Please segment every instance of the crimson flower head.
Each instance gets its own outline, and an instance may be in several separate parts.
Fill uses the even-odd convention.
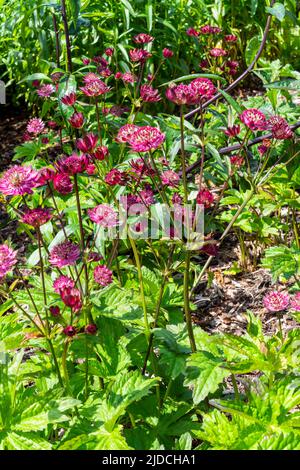
[[[157,149],[165,140],[165,134],[161,132],[158,128],[149,126],[144,126],[138,128],[130,137],[128,142],[130,146],[134,151],[139,152],[146,152]]]
[[[55,175],[53,179],[53,185],[55,190],[59,193],[63,195],[70,194],[73,190],[73,184],[70,178],[67,174],[63,173],[58,173],[60,174]]]
[[[132,49],[129,51],[130,59],[133,62],[137,62],[142,63],[152,56],[152,54],[147,51],[143,49]]]
[[[161,100],[161,98],[157,89],[154,89],[151,85],[145,84],[140,87],[140,95],[143,101],[148,102],[157,102]]]
[[[0,244],[0,281],[12,270],[14,266],[17,262],[17,252],[15,251],[7,245],[6,244],[2,244],[1,246]]]
[[[271,116],[268,121],[268,127],[270,127],[272,134],[275,139],[282,140],[288,139],[292,138],[293,134],[292,130],[287,122],[283,117],[275,115],[276,116]]]
[[[74,154],[65,157],[58,161],[56,164],[57,167],[59,172],[69,175],[69,176],[84,172],[89,164],[89,160],[87,156],[82,154],[78,155],[74,153]]]
[[[205,25],[200,28],[200,33],[205,35],[206,34],[219,34],[222,30],[221,28],[214,26],[209,25]]]
[[[167,48],[164,48],[162,52],[163,52],[163,57],[165,58],[169,58],[173,57],[174,54],[173,51]]]
[[[218,252],[218,248],[216,243],[213,243],[213,242],[209,240],[208,242],[204,243],[204,244],[200,251],[208,255],[209,256],[217,256]]]
[[[34,192],[31,190],[37,186],[38,182],[38,173],[30,166],[14,165],[5,172],[3,174],[0,180],[0,192],[5,195],[10,196],[23,195],[27,194],[31,194]]]
[[[60,268],[67,266],[74,265],[80,256],[80,250],[78,245],[67,240],[57,245],[50,251],[49,261],[51,265]]]
[[[230,35],[225,35],[224,40],[225,38],[225,41],[229,43],[236,42],[238,38],[237,37],[237,36],[233,34],[228,34]]]
[[[76,334],[76,328],[74,326],[70,325],[66,326],[63,330],[63,332],[66,336],[71,337],[75,336]]]
[[[231,127],[229,126],[224,132],[227,136],[233,138],[237,136],[240,132],[240,125],[234,125]]]
[[[36,228],[48,222],[51,218],[52,217],[50,209],[44,208],[37,208],[35,209],[30,209],[26,210],[26,211],[22,217],[22,222],[26,224]]]
[[[74,106],[74,105],[76,102],[77,97],[75,92],[71,92],[71,93],[65,95],[61,98],[61,102],[66,105],[69,106]]]
[[[98,146],[95,150],[92,155],[96,160],[100,160],[101,161],[105,159],[109,154],[109,151],[107,146]]]
[[[108,62],[107,61],[104,57],[100,56],[95,56],[93,59],[94,62],[101,65],[101,67],[105,67],[108,66]]]
[[[291,300],[290,305],[292,310],[300,312],[300,291],[298,291]]]
[[[148,34],[142,33],[141,33],[133,37],[135,38],[133,39],[136,44],[147,44],[153,41],[154,39],[153,37]]]
[[[121,78],[122,76],[122,72],[119,71],[115,73],[115,79],[117,79],[117,80]]]
[[[82,63],[85,65],[89,65],[91,63],[91,59],[86,57],[82,58]]]
[[[44,167],[38,171],[37,182],[37,187],[39,187],[45,185],[47,182],[52,181],[55,175],[55,171],[51,168],[47,167]]]
[[[94,270],[94,281],[104,287],[112,283],[112,270],[108,269],[106,265],[98,265]]]
[[[83,114],[79,112],[80,113],[74,112],[72,116],[68,120],[72,127],[77,128],[79,128],[78,129],[82,127],[84,123],[84,118]]]
[[[117,214],[115,210],[107,204],[101,204],[99,205],[98,205],[94,208],[88,210],[88,213],[90,218],[93,222],[106,228],[115,227],[118,223]]]
[[[82,305],[81,295],[80,290],[76,288],[67,287],[62,289],[61,288],[60,294],[61,298],[65,305],[71,308],[73,312],[77,312],[81,309]]]
[[[55,91],[55,87],[53,85],[49,84],[45,84],[41,86],[37,91],[38,96],[45,98],[47,98],[51,96]]]
[[[105,54],[109,57],[113,56],[114,50],[114,48],[112,47],[110,47],[105,50]]]
[[[67,288],[72,287],[70,288],[75,287],[75,283],[73,279],[69,277],[64,275],[60,275],[53,283],[53,287],[55,292],[59,294],[61,290]]]
[[[95,335],[97,332],[97,326],[94,324],[90,324],[85,327],[85,333],[89,335]]]
[[[176,187],[179,182],[180,179],[177,173],[172,170],[165,170],[161,175],[161,180],[164,185],[167,185],[171,187]]]
[[[254,131],[261,131],[266,129],[267,127],[267,123],[265,115],[262,112],[255,108],[252,108],[244,110],[240,116],[241,121],[250,129]]]
[[[227,51],[223,50],[225,49],[219,48],[214,48],[210,50],[209,53],[211,57],[220,57],[225,56],[227,55]]]
[[[134,83],[137,81],[137,77],[133,74],[130,72],[126,72],[123,74],[121,74],[121,78],[124,83],[129,83],[133,84]]]
[[[91,153],[91,151],[95,148],[97,144],[98,136],[92,133],[89,133],[84,136],[84,137],[79,139],[76,141],[76,145],[78,149],[85,153]]]
[[[193,90],[189,85],[184,84],[174,85],[176,84],[171,84],[169,88],[166,91],[166,95],[167,99],[168,99],[179,105],[190,104],[195,104],[196,100],[196,98],[195,94]]]
[[[49,310],[52,316],[55,317],[59,317],[60,315],[60,310],[59,306],[50,306]]]
[[[272,291],[265,296],[263,300],[264,305],[266,309],[270,312],[280,312],[286,310],[289,305],[290,299],[288,294],[282,292],[276,291]]]
[[[126,177],[125,173],[120,171],[117,169],[112,169],[105,177],[105,181],[108,185],[113,186],[118,185],[122,185],[126,184]]]
[[[32,82],[32,86],[36,88],[38,88],[40,85],[40,80],[33,80]]]
[[[216,89],[211,80],[204,78],[200,77],[195,79],[191,82],[189,86],[191,89],[194,96],[199,98],[199,100],[204,99],[202,98],[208,99],[212,97],[215,93]]]
[[[242,166],[244,163],[244,158],[243,156],[236,154],[238,155],[232,155],[230,158],[231,165],[232,165],[238,168]]]
[[[28,121],[27,128],[26,128],[28,133],[36,135],[42,134],[41,133],[44,131],[45,125],[41,118],[33,118]]]
[[[203,205],[205,209],[209,209],[212,205],[214,201],[214,197],[212,193],[209,190],[203,189],[198,192],[196,199],[197,204],[202,205]]]
[[[119,143],[126,143],[130,140],[129,139],[134,133],[136,131],[140,128],[139,127],[133,124],[126,124],[119,129],[117,136],[115,140]]]
[[[97,80],[88,82],[85,86],[80,88],[83,93],[87,96],[92,97],[99,96],[108,93],[111,89],[100,79]]]
[[[200,33],[195,30],[195,29],[191,27],[186,30],[186,34],[189,36],[198,37]]]

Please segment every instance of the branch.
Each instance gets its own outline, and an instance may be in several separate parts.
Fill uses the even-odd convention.
[[[271,23],[272,15],[268,15],[266,24],[262,40],[259,48],[253,60],[246,70],[233,82],[226,88],[222,91],[228,92],[235,88],[253,69],[258,60],[261,55],[265,45],[269,31]],[[202,105],[202,109],[204,109],[214,102],[218,99],[223,97],[222,93],[218,93]],[[185,120],[191,117],[200,111],[200,106],[185,115]],[[275,1],[276,0],[272,0],[270,6],[272,7]]]

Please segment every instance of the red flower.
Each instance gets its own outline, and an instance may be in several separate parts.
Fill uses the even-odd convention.
[[[75,244],[67,240],[54,246],[50,252],[49,261],[51,265],[60,268],[67,266],[74,265],[80,256],[80,250],[77,244]]]
[[[267,127],[267,123],[265,115],[262,112],[255,108],[244,110],[240,116],[241,121],[250,129],[254,131],[260,130],[265,130]]]
[[[244,164],[244,160],[243,156],[239,155],[234,155],[230,157],[230,159],[231,165],[235,166],[239,168],[240,167]]]
[[[275,116],[270,117],[268,121],[268,127],[270,127],[272,134],[275,139],[282,140],[289,139],[293,137],[293,133],[290,127],[287,122],[283,117],[275,115]]]
[[[221,28],[214,26],[209,25],[205,25],[200,28],[200,33],[203,34],[217,34],[221,32],[222,30]]]
[[[38,171],[37,182],[37,187],[39,187],[45,185],[45,184],[53,179],[55,175],[55,171],[51,168],[44,167]]]
[[[109,57],[113,56],[114,50],[114,48],[110,47],[105,50],[105,54]]]
[[[165,134],[162,133],[157,127],[144,126],[139,128],[130,136],[129,141],[130,146],[134,151],[139,152],[145,152],[157,149],[164,142],[165,138]]]
[[[37,90],[37,94],[41,97],[46,98],[50,97],[55,91],[55,87],[53,85],[49,84],[44,84]]]
[[[189,85],[181,84],[177,85],[173,84],[166,91],[166,95],[167,99],[168,99],[179,105],[189,104],[193,104],[196,102],[196,98],[194,93],[190,86]]]
[[[67,336],[72,337],[76,335],[76,328],[74,326],[70,325],[68,326],[63,329],[63,333]]]
[[[53,287],[55,292],[59,294],[60,294],[61,290],[62,290],[69,287],[75,287],[75,283],[74,280],[67,276],[61,275],[53,282]]]
[[[215,57],[219,57],[226,56],[227,54],[227,53],[224,49],[220,48],[214,48],[209,51],[210,56]]]
[[[78,155],[74,153],[73,155],[67,156],[56,163],[59,172],[69,175],[69,176],[84,172],[89,164],[89,160],[87,156],[82,154]]]
[[[209,190],[203,189],[198,192],[196,199],[197,204],[202,205],[203,205],[205,209],[207,209],[211,207],[214,201],[214,197],[212,193]]]
[[[50,306],[49,310],[52,316],[55,317],[59,317],[60,315],[60,310],[59,306]]]
[[[207,99],[212,97],[215,94],[216,90],[215,86],[213,85],[212,81],[206,78],[196,78],[191,82],[189,86],[192,91],[192,93],[196,98],[196,96],[200,99],[205,98]]]
[[[232,137],[232,138],[237,136],[240,132],[240,125],[234,125],[231,127],[229,126],[224,132],[227,136]]]
[[[95,147],[97,144],[98,136],[92,133],[89,133],[84,136],[84,137],[79,139],[76,141],[76,145],[78,149],[85,153],[91,153],[91,152]]]
[[[26,211],[22,217],[22,222],[36,228],[46,223],[50,220],[52,216],[50,210],[51,209],[37,208],[35,209],[30,209],[26,210]]]
[[[225,35],[224,39],[225,39],[226,42],[236,42],[238,38],[237,37],[237,36],[233,34],[228,34],[230,35]]]
[[[195,30],[195,29],[191,27],[187,29],[186,32],[187,35],[190,36],[198,37],[200,33]]]
[[[90,324],[85,327],[85,333],[91,335],[95,335],[97,332],[97,326],[94,324]]]
[[[173,57],[174,54],[173,51],[167,48],[164,48],[163,51],[163,57],[165,58],[169,58]]]
[[[71,93],[65,95],[61,98],[61,102],[64,104],[68,106],[73,106],[76,102],[77,97],[75,92],[71,92]]]
[[[76,128],[80,128],[83,126],[84,122],[84,117],[82,113],[79,113],[75,112],[69,119],[69,123],[70,123],[72,127]]]
[[[73,184],[70,178],[67,174],[62,173],[54,176],[53,181],[53,185],[55,190],[59,193],[63,195],[65,195],[71,193],[73,189]]]
[[[294,296],[291,301],[290,305],[291,305],[292,310],[299,312],[300,312],[300,292],[298,291]]]
[[[151,85],[145,84],[140,87],[140,95],[143,101],[148,102],[157,102],[161,100],[161,98],[157,89],[154,89]]]
[[[89,81],[85,86],[80,88],[83,93],[87,96],[92,97],[99,96],[107,93],[111,90],[110,89],[102,80],[99,79],[94,81]]]
[[[148,58],[152,56],[152,54],[147,51],[143,49],[132,49],[129,51],[130,59],[133,62],[137,62],[141,63],[145,62]]]
[[[101,161],[105,159],[109,154],[109,152],[108,147],[104,146],[98,146],[93,153],[92,156],[96,159]]]
[[[79,289],[75,288],[67,287],[63,289],[61,289],[60,294],[61,298],[65,305],[71,308],[73,312],[77,312],[82,308],[82,304],[81,295]]]
[[[108,185],[112,186],[120,184],[119,185],[127,184],[126,183],[125,173],[120,171],[116,169],[112,169],[105,177],[105,181]]]
[[[134,42],[138,44],[146,44],[151,42],[155,39],[153,37],[148,34],[142,33],[139,34],[135,36],[134,37]]]
[[[161,179],[163,184],[171,187],[175,187],[179,182],[180,179],[177,173],[176,173],[172,170],[165,170],[161,175]]]
[[[118,224],[117,215],[116,211],[111,207],[107,204],[101,204],[89,210],[88,209],[88,213],[90,218],[93,222],[102,226],[106,228],[114,227]]]
[[[119,129],[117,136],[115,140],[119,143],[127,143],[132,135],[139,127],[133,124],[126,124]]]

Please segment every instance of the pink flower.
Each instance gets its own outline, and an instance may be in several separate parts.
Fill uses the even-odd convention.
[[[163,57],[165,58],[169,58],[173,57],[174,54],[173,51],[167,48],[164,48],[163,51]]]
[[[230,35],[225,35],[224,40],[225,38],[225,41],[229,43],[234,42],[236,42],[238,38],[237,37],[237,36],[233,34],[228,34]]]
[[[105,54],[109,57],[113,56],[114,50],[114,48],[110,47],[105,50]]]
[[[8,246],[4,244],[3,244],[1,245],[0,246],[0,281],[12,270],[14,266],[17,262],[17,252]]]
[[[73,175],[84,172],[86,169],[89,163],[89,161],[88,157],[82,154],[78,155],[74,153],[74,154],[71,155],[61,159],[56,164],[57,167],[59,172],[69,175]]]
[[[90,163],[87,165],[86,172],[88,175],[92,175],[96,173],[96,166],[94,164]]]
[[[48,127],[52,129],[56,129],[58,126],[58,125],[55,121],[51,120],[50,119],[47,123]]]
[[[53,180],[54,176],[55,176],[55,172],[52,168],[44,167],[38,171],[37,182],[37,187],[43,186],[44,185],[48,182],[52,180]]]
[[[179,105],[190,104],[195,104],[196,100],[196,97],[192,89],[189,85],[181,84],[177,85],[173,84],[166,91],[166,95],[167,99],[168,99]]]
[[[300,311],[300,291],[298,291],[291,300],[290,305],[292,310],[296,311]]]
[[[224,132],[227,136],[232,138],[237,136],[240,132],[240,125],[234,125],[231,127],[229,126]]]
[[[210,56],[215,57],[219,57],[226,56],[227,54],[227,53],[224,49],[220,48],[214,48],[209,51]]]
[[[82,57],[82,63],[85,65],[89,65],[91,63],[91,59],[89,58],[84,57],[83,59]]]
[[[293,137],[293,133],[290,127],[287,122],[283,117],[275,115],[275,116],[270,117],[268,121],[268,127],[270,127],[272,134],[275,139],[282,140],[289,139]]]
[[[206,99],[210,98],[215,94],[216,90],[215,86],[213,85],[212,81],[206,78],[196,78],[191,82],[189,86],[191,89],[194,95],[200,98],[206,98]]]
[[[60,294],[61,298],[65,305],[71,308],[73,312],[77,312],[81,309],[82,305],[81,295],[79,289],[75,288],[76,287],[70,288],[72,287],[67,287],[63,289],[61,289]]]
[[[112,186],[117,185],[122,185],[125,183],[126,183],[125,173],[120,171],[117,169],[112,169],[105,177],[105,181],[108,185]]]
[[[124,83],[131,83],[131,84],[137,81],[137,77],[133,74],[129,72],[125,72],[125,73],[121,75],[121,77]]]
[[[119,129],[117,136],[115,140],[119,143],[127,143],[132,135],[139,129],[139,127],[133,124],[126,124]]]
[[[180,179],[177,173],[176,173],[172,170],[165,170],[161,175],[161,179],[163,184],[171,187],[175,187],[179,182]]]
[[[286,310],[289,304],[290,300],[289,295],[282,292],[277,291],[273,291],[265,295],[265,296],[263,300],[264,305],[266,309],[270,312],[278,312]]]
[[[63,195],[70,194],[73,190],[73,184],[70,178],[67,174],[62,173],[54,176],[53,181],[53,185],[55,190],[59,193]]]
[[[94,62],[98,64],[100,64],[101,67],[105,67],[108,66],[108,62],[104,57],[100,56],[95,56],[93,59]]]
[[[265,115],[262,112],[255,108],[251,108],[249,109],[245,109],[240,116],[241,121],[250,129],[254,131],[261,130],[265,130],[267,127],[267,123]]]
[[[118,224],[117,215],[116,211],[107,204],[101,204],[92,209],[89,209],[88,212],[90,219],[97,224],[98,224],[106,228],[113,227],[117,225]]]
[[[80,128],[83,126],[84,122],[84,117],[82,113],[80,113],[74,112],[70,119],[68,120],[72,127],[76,128]]]
[[[230,157],[230,159],[231,165],[235,166],[239,168],[240,167],[244,164],[244,157],[240,155],[234,155]]]
[[[55,292],[59,294],[62,289],[75,287],[75,283],[74,280],[69,277],[64,275],[60,275],[53,283],[53,287]]]
[[[92,72],[88,72],[83,78],[83,80],[85,84],[89,84],[95,82],[101,82],[101,80],[99,76],[96,73]]]
[[[145,189],[141,191],[140,192],[139,194],[140,196],[138,200],[139,201],[140,201],[147,206],[148,206],[154,203],[155,201],[154,194],[152,190],[150,189]]]
[[[198,192],[196,199],[197,204],[202,205],[203,205],[205,209],[206,209],[210,208],[214,201],[214,197],[212,193],[209,190],[203,189]]]
[[[98,136],[92,133],[87,133],[84,137],[79,139],[76,141],[76,145],[78,149],[85,153],[89,153],[94,149],[97,144]]]
[[[94,281],[104,287],[112,283],[112,270],[108,269],[106,265],[98,265],[94,270]]]
[[[34,209],[30,209],[26,210],[26,211],[22,217],[22,222],[36,228],[48,222],[51,218],[52,217],[50,209],[38,208]]]
[[[45,125],[41,118],[33,118],[31,119],[30,119],[27,125],[27,132],[31,133],[32,134],[37,135],[42,133],[45,127]]]
[[[190,36],[198,37],[200,33],[195,30],[195,29],[191,27],[187,29],[186,32],[187,35]]]
[[[14,165],[5,172],[4,172],[0,181],[0,192],[5,195],[11,196],[20,195],[31,194],[33,193],[32,189],[36,187],[38,182],[38,173],[30,166]]]
[[[44,84],[37,90],[37,94],[41,97],[45,98],[49,97],[55,92],[55,88],[53,85],[49,84]]]
[[[221,32],[222,30],[221,28],[214,26],[209,25],[205,25],[200,28],[200,33],[203,34],[217,34]]]
[[[134,151],[139,152],[145,152],[157,149],[164,142],[165,138],[165,134],[162,133],[158,128],[154,127],[147,126],[143,126],[137,130],[130,136],[129,141],[130,146]]]
[[[71,337],[75,336],[76,334],[76,328],[74,326],[70,325],[66,326],[63,330],[63,332],[66,336]]]
[[[67,240],[56,245],[50,252],[49,260],[50,264],[59,268],[66,266],[74,265],[80,256],[80,250],[78,245]]]
[[[157,102],[161,100],[161,98],[157,89],[154,89],[151,85],[145,84],[140,87],[140,95],[143,101],[148,102]]]
[[[105,159],[109,154],[109,152],[108,147],[104,146],[98,146],[95,150],[92,155],[96,160],[100,160],[101,161]]]
[[[95,335],[97,332],[97,326],[94,324],[90,324],[85,327],[85,333],[89,335]]]
[[[55,317],[59,317],[60,315],[60,310],[59,306],[50,306],[49,310],[52,316]]]
[[[133,37],[133,39],[135,43],[140,44],[147,44],[153,41],[154,39],[153,37],[148,34],[142,33],[139,34]]]
[[[129,52],[130,60],[133,62],[137,62],[142,63],[146,61],[152,54],[147,51],[143,49],[131,49]]]
[[[104,82],[99,79],[97,81],[93,81],[89,82],[83,87],[80,88],[83,93],[87,96],[92,97],[99,96],[107,93],[111,90],[110,89]]]
[[[174,193],[172,197],[172,203],[175,204],[181,205],[183,201],[182,197],[177,193]]]
[[[73,106],[76,102],[77,97],[75,92],[71,92],[71,93],[65,95],[61,98],[61,102],[64,104],[68,106]]]

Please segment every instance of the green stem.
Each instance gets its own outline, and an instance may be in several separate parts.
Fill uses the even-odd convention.
[[[189,281],[190,259],[191,254],[187,250],[185,259],[184,282],[184,308],[185,318],[191,349],[193,353],[196,352],[196,345],[193,331],[192,320],[190,309],[189,290]]]

